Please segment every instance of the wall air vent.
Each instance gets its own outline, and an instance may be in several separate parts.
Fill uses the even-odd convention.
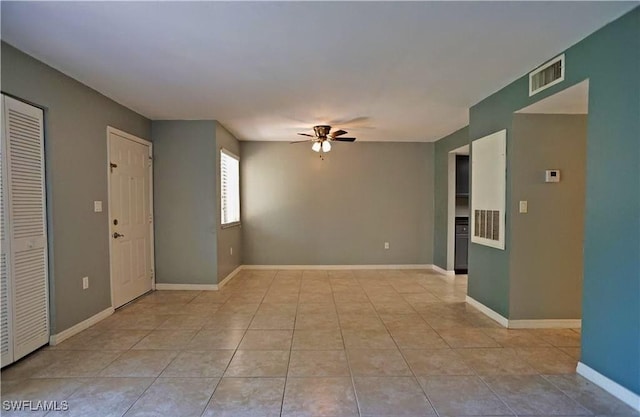
[[[500,210],[474,210],[474,221],[475,225],[474,230],[474,236],[495,241],[499,241],[500,237]]]
[[[564,80],[565,74],[565,56],[563,54],[549,61],[536,69],[529,74],[529,97]]]

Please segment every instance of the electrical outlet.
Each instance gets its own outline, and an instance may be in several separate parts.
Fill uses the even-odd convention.
[[[82,280],[82,284],[83,290],[85,290],[89,288],[89,277],[83,277]]]
[[[384,242],[384,249],[387,249],[387,251],[390,247],[389,242]]]
[[[519,201],[519,212],[522,213],[527,213],[528,211],[528,202],[525,200],[521,201]]]
[[[233,255],[233,247],[230,247],[230,255]]]

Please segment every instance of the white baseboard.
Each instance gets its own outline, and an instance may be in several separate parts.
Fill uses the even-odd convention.
[[[402,270],[421,269],[433,269],[433,265],[429,264],[410,264],[384,265],[375,264],[373,265],[243,265],[241,269],[254,270],[322,270],[375,270],[398,269]]]
[[[504,327],[509,327],[509,320],[500,314],[491,309],[478,301],[467,295],[466,300],[467,303],[481,312]]]
[[[225,285],[243,269],[244,269],[244,265],[240,265],[217,284],[178,284],[160,283],[156,283],[155,290],[172,290],[195,291],[216,291],[220,289]]]
[[[49,340],[49,344],[53,346],[58,344],[67,339],[75,335],[88,328],[111,315],[115,312],[113,307],[108,308],[73,326],[59,333],[50,336]]]
[[[155,290],[198,290],[202,291],[211,290],[219,290],[231,280],[242,270],[365,270],[369,269],[374,270],[387,270],[391,269],[406,270],[433,270],[447,275],[445,279],[453,281],[454,271],[445,271],[435,265],[429,264],[411,264],[381,265],[378,264],[374,265],[240,265],[217,284],[179,284],[155,283]]]
[[[432,264],[432,269],[437,272],[444,275],[451,276],[455,276],[455,271],[451,270],[447,270],[440,267],[434,264],[433,266]]]
[[[175,290],[198,291],[204,291],[219,290],[218,285],[214,284],[176,284],[160,283],[156,283],[156,290]]]
[[[578,362],[576,372],[582,376],[605,390],[614,396],[627,404],[636,410],[640,412],[640,396],[629,390],[581,362]]]
[[[565,328],[581,328],[581,319],[552,319],[530,320],[510,320],[501,315],[478,301],[469,296],[466,296],[466,302],[470,305],[478,310],[504,327],[512,329],[532,329]]]
[[[240,271],[244,269],[243,265],[239,265],[239,266],[226,276],[223,280],[218,283],[218,289],[222,288],[224,286],[230,282]]]
[[[508,328],[519,329],[533,329],[537,328],[541,329],[550,328],[581,328],[582,319],[542,319],[538,320],[508,320]]]
[[[181,284],[155,283],[155,290],[186,290],[205,291],[218,290],[227,284],[242,270],[363,270],[367,269],[378,270],[386,270],[390,269],[409,270],[415,269],[426,270],[434,270],[435,265],[427,264],[403,264],[399,265],[240,265],[217,284]]]

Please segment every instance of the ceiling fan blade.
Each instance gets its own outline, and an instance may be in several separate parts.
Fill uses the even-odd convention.
[[[354,137],[339,137],[337,138],[333,138],[333,141],[353,142],[357,139]]]
[[[331,133],[330,136],[335,138],[335,137],[343,135],[349,132],[340,129],[336,131]]]
[[[302,143],[313,142],[316,140],[311,139],[306,140],[294,141],[290,142],[290,144]]]
[[[306,136],[310,137],[315,138],[315,136],[310,134],[304,133],[298,133],[298,135]]]

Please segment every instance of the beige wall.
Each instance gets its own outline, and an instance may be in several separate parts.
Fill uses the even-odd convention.
[[[337,143],[323,161],[311,150],[309,144],[290,144],[283,142],[241,142],[243,264],[347,264],[432,264],[433,220],[433,143]],[[390,250],[384,250],[384,241],[390,242]]]
[[[587,115],[563,115],[517,114],[513,120],[510,169],[511,173],[511,219],[512,241],[510,265],[510,319],[575,319],[581,317],[581,301],[582,295],[586,141]],[[561,169],[561,179],[560,183],[545,183],[545,169]],[[528,214],[519,214],[518,205],[520,200],[528,200]]]

